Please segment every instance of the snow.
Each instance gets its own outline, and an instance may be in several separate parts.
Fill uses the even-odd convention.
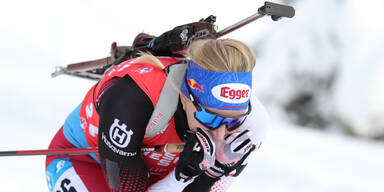
[[[295,83],[288,84],[292,78],[292,72],[308,74],[314,77],[329,73],[334,68],[339,69],[339,74],[336,78],[335,84],[330,94],[320,95],[323,111],[330,111],[335,113],[352,127],[354,132],[364,136],[371,136],[384,132],[384,123],[381,119],[384,113],[384,82],[383,78],[384,56],[383,52],[384,48],[384,26],[380,19],[384,18],[384,14],[381,10],[384,6],[384,2],[379,0],[360,1],[356,0],[350,1],[343,1],[326,0],[322,1],[296,1],[296,15],[293,19],[285,20],[273,25],[262,33],[263,38],[254,40],[255,46],[259,53],[255,76],[255,84],[258,88],[259,93],[267,99],[280,103],[287,103],[290,98],[297,93]],[[308,89],[318,89],[309,85]]]
[[[332,135],[315,130],[301,128],[282,123],[274,123],[266,140],[261,148],[249,163],[248,167],[230,187],[229,191],[250,191],[277,192],[305,192],[309,191],[318,192],[381,192],[384,188],[383,180],[384,174],[384,143],[356,139],[340,135]],[[11,192],[26,191],[47,191],[47,186],[45,182],[44,157],[38,156],[22,157],[0,157],[0,169],[2,173],[0,177],[0,183],[3,191]],[[18,138],[28,144],[19,144],[20,149],[38,149],[45,146],[49,136],[39,132],[25,130],[18,133]],[[3,149],[15,149],[13,140],[2,140],[0,142]],[[22,129],[19,127],[11,127],[9,128]],[[31,137],[35,139],[30,141]]]
[[[340,135],[331,135],[316,130],[304,129],[286,124],[276,123],[258,155],[249,165],[249,169],[245,169],[244,173],[240,177],[232,186],[231,191],[249,191],[249,189],[255,189],[255,191],[272,192],[287,192],[291,191],[300,192],[310,191],[319,192],[364,192],[362,191],[378,192],[384,190],[384,184],[382,183],[384,166],[383,162],[384,158],[384,152],[383,143],[377,143],[355,139]]]
[[[161,1],[148,2],[153,6],[134,5],[131,1],[116,0],[105,3],[101,0],[90,3],[71,0],[59,2],[44,0],[26,1],[18,0],[0,3],[0,63],[2,71],[0,78],[0,125],[2,133],[0,137],[0,150],[22,150],[46,148],[54,134],[62,124],[67,114],[80,103],[87,90],[94,82],[72,77],[62,76],[53,79],[48,75],[53,71],[55,66],[104,57],[108,54],[110,42],[116,41],[121,45],[127,45],[131,43],[135,35],[143,30],[157,35],[175,26],[202,18],[213,14],[217,16],[217,23],[221,29],[253,14],[262,3],[248,0],[241,3],[209,1],[195,1],[188,6],[188,10],[174,8],[175,2]],[[295,1],[296,15],[294,19],[287,19],[276,22],[264,18],[226,36],[255,44],[263,48],[258,54],[258,62],[255,74],[257,78],[255,82],[259,93],[266,93],[272,97],[284,99],[286,95],[294,91],[284,86],[284,74],[296,63],[295,70],[309,70],[315,73],[325,73],[335,60],[342,66],[342,73],[332,98],[337,110],[364,132],[370,131],[372,118],[383,125],[382,115],[384,111],[384,57],[382,53],[384,42],[384,25],[380,25],[384,6],[383,2],[379,0],[360,1],[356,0],[344,1],[325,0],[323,1]],[[341,135],[296,127],[282,121],[275,106],[267,106],[272,111],[273,125],[268,136],[261,149],[230,189],[230,191],[296,192],[300,191],[339,192],[378,192],[384,190],[384,143],[353,138]],[[47,191],[44,168],[44,157],[38,156],[22,157],[0,157],[0,181],[1,191]],[[154,17],[145,16],[143,10]],[[340,37],[336,42],[334,37]]]

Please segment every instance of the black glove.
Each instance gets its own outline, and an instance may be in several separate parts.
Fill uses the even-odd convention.
[[[181,152],[178,164],[175,169],[175,175],[177,180],[185,182],[201,174],[206,170],[213,166],[215,161],[215,145],[210,134],[199,128],[197,128],[197,132],[187,131],[186,136],[186,143],[183,152]]]
[[[188,45],[192,36],[194,35],[195,31],[194,27],[189,25],[184,25],[175,28],[162,34],[162,35],[151,40],[147,45],[147,47],[153,51],[156,55],[172,55],[176,52],[184,50]]]
[[[255,145],[251,141],[250,137],[252,132],[248,130],[243,131],[234,133],[225,137],[224,141],[216,145],[215,164],[214,166],[207,170],[207,174],[213,177],[218,178],[223,176],[227,176],[231,173],[236,169],[235,177],[242,171],[245,166],[243,163],[255,149]]]

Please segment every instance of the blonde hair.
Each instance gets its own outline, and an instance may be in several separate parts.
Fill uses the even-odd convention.
[[[243,43],[239,41],[231,39],[206,39],[193,42],[189,47],[188,52],[188,57],[201,67],[205,69],[217,72],[248,72],[252,70],[256,64],[256,59],[255,55],[250,47]]]
[[[231,39],[206,39],[204,40],[199,40],[192,43],[189,47],[187,53],[187,58],[192,60],[201,67],[208,70],[219,72],[248,72],[252,70],[256,64],[256,59],[255,55],[250,47],[243,43],[239,41]],[[157,66],[163,69],[164,65],[154,56],[149,53],[141,52],[139,57],[135,60],[135,63],[144,62]]]
[[[166,68],[165,67],[161,62],[161,61],[151,54],[150,53],[140,52],[139,54],[140,56],[136,58],[135,63],[148,63],[161,68],[162,69]]]
[[[217,72],[248,72],[252,70],[256,64],[256,59],[255,55],[250,47],[243,43],[239,41],[231,39],[221,39],[217,40],[213,39],[208,39],[204,40],[199,40],[194,42],[189,46],[186,57],[189,59],[193,60],[196,64],[205,69]],[[149,53],[141,52],[139,57],[135,61],[135,63],[143,62],[148,63],[161,68],[164,69],[165,67],[158,58]],[[172,82],[172,86],[181,93],[183,92]]]

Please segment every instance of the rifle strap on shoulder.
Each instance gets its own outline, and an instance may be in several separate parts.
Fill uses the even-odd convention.
[[[182,61],[169,66],[164,70],[168,70],[168,75],[161,92],[158,101],[149,121],[148,122],[146,128],[146,132],[144,138],[148,138],[156,135],[162,132],[167,127],[170,120],[173,116],[177,108],[179,97],[180,89],[187,66],[187,62]]]

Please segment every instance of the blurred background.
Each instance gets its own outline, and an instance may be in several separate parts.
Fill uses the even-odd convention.
[[[384,16],[384,2],[380,0],[359,1],[355,0],[277,0],[272,2],[288,4],[296,8],[296,16],[291,19],[283,19],[275,22],[265,17],[225,36],[243,41],[253,48],[258,59],[254,74],[254,93],[266,106],[271,116],[272,126],[262,148],[228,191],[297,192],[301,191],[336,192],[384,191],[384,117],[384,27],[382,20]],[[137,2],[119,0],[101,1],[14,0],[10,1],[0,1],[0,64],[1,68],[0,83],[0,150],[22,150],[47,148],[48,144],[67,116],[81,101],[86,92],[96,82],[67,76],[50,77],[55,67],[108,56],[111,43],[116,41],[118,45],[130,45],[137,34],[143,32],[158,35],[179,25],[197,21],[210,15],[215,15],[220,30],[255,13],[264,2],[259,0],[225,1],[173,1],[169,0]],[[49,191],[45,181],[44,157],[0,157],[0,185],[2,191]]]

